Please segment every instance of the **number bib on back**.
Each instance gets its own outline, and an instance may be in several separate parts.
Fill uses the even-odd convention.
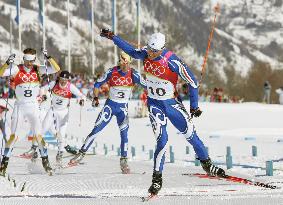
[[[115,87],[110,87],[109,95],[109,99],[111,99],[113,101],[120,103],[128,103],[130,97],[132,92],[132,87],[120,86],[113,86]]]

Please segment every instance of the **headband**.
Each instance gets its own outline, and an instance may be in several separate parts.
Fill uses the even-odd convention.
[[[24,54],[23,59],[25,61],[34,61],[36,58],[36,56],[31,54]]]

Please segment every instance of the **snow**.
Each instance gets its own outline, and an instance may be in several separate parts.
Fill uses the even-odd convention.
[[[133,118],[137,101],[132,100],[129,105],[130,124],[129,137],[129,150],[133,145],[136,149],[136,156],[132,157],[129,151],[129,163],[133,174],[127,175],[121,175],[119,167],[119,158],[116,151],[120,143],[119,130],[114,118],[109,124],[96,138],[93,146],[97,145],[96,149],[97,155],[92,155],[92,147],[84,160],[86,164],[66,169],[51,177],[44,175],[39,160],[36,165],[37,171],[31,175],[26,168],[30,165],[29,160],[15,157],[29,148],[30,144],[25,138],[26,132],[24,128],[28,129],[28,124],[23,123],[19,132],[21,139],[16,145],[8,169],[11,176],[15,178],[19,188],[14,188],[6,179],[0,178],[0,204],[7,204],[80,204],[142,204],[140,197],[146,196],[151,180],[153,162],[149,158],[149,150],[155,148],[155,141],[148,118]],[[250,102],[252,103],[232,104],[200,103],[200,107],[203,111],[202,116],[194,121],[198,134],[208,148],[210,156],[217,165],[226,168],[225,163],[226,147],[231,146],[233,160],[233,168],[228,173],[253,179],[264,182],[271,182],[282,188],[283,164],[283,144],[276,141],[283,138],[283,128],[282,123],[283,105],[269,105]],[[163,175],[163,187],[160,193],[160,198],[153,200],[150,204],[270,204],[281,204],[283,197],[282,189],[272,190],[231,182],[205,179],[188,176],[182,176],[181,173],[203,173],[202,169],[194,164],[195,155],[192,148],[169,122],[168,130],[169,142],[175,155],[175,163],[169,163],[169,156],[168,152]],[[78,127],[80,111],[78,104],[73,99],[70,109],[70,121],[67,134],[67,143],[74,146],[80,147],[83,140],[91,130],[98,113],[101,109],[104,102],[102,99],[100,108],[92,108],[89,101],[82,110],[82,126]],[[274,160],[274,176],[265,176],[265,163],[269,160]],[[56,152],[53,145],[49,145],[50,160],[54,166]],[[258,147],[258,157],[253,157],[251,153],[252,144]],[[26,187],[24,193],[18,190],[26,181]],[[108,155],[104,155],[104,143],[108,148]],[[189,146],[190,153],[186,155],[186,146]],[[184,105],[189,109],[189,103],[185,100]],[[70,157],[66,157],[63,162],[67,163]],[[255,140],[245,140],[246,136]],[[6,104],[2,99],[0,104]],[[142,152],[142,145],[146,147]]]

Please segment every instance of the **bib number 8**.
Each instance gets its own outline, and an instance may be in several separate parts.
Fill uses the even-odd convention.
[[[166,93],[165,89],[163,88],[156,88],[155,91],[153,87],[149,87],[149,89],[152,95],[155,95],[156,94],[161,97],[165,95]]]
[[[32,90],[24,90],[24,96],[27,97],[31,97],[32,95]]]

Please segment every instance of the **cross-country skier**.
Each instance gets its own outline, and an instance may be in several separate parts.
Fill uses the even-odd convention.
[[[147,42],[147,46],[141,49],[136,49],[131,45],[108,29],[102,29],[100,35],[111,40],[121,49],[134,58],[139,59],[143,61],[148,93],[148,102],[149,115],[152,126],[157,142],[157,146],[154,155],[154,167],[152,179],[152,184],[148,190],[151,195],[155,195],[161,190],[162,184],[162,174],[165,157],[165,153],[167,148],[168,136],[166,129],[168,118],[174,126],[182,133],[185,138],[193,147],[199,159],[204,170],[210,175],[224,176],[225,172],[223,169],[213,165],[206,149],[202,141],[199,139],[192,121],[192,117],[199,117],[202,112],[198,106],[198,83],[188,66],[177,57],[173,52],[166,49],[165,46],[165,35],[161,33],[155,33],[150,36]],[[176,86],[179,75],[189,86],[190,98],[190,111],[191,115],[187,112],[181,101],[177,98],[176,91]]]
[[[121,151],[120,166],[122,173],[126,174],[130,172],[130,170],[127,161],[128,139],[129,120],[128,117],[128,103],[134,84],[139,84],[145,88],[146,86],[145,82],[140,74],[136,71],[130,67],[131,57],[125,53],[121,52],[119,63],[119,65],[109,69],[102,77],[98,79],[94,85],[94,90],[93,92],[94,96],[92,106],[98,106],[99,104],[98,93],[99,95],[99,89],[103,84],[107,82],[110,86],[109,97],[106,101],[104,106],[97,119],[94,127],[90,134],[87,137],[83,145],[76,156],[70,160],[70,164],[80,162],[93,142],[98,133],[108,124],[113,116],[116,116],[118,125],[120,130],[121,143],[120,145]]]
[[[79,106],[83,106],[86,98],[78,89],[75,85],[70,82],[71,78],[71,74],[67,71],[62,71],[59,76],[57,80],[50,83],[50,85],[45,85],[45,86],[41,88],[43,93],[48,92],[50,86],[51,91],[52,95],[52,101],[51,99],[52,106],[47,113],[42,123],[43,127],[42,129],[42,133],[46,133],[46,132],[51,130],[57,135],[58,147],[58,151],[56,157],[56,161],[59,166],[62,165],[62,158],[64,147],[64,142],[63,140],[65,136],[68,123],[69,115],[69,110],[70,100],[73,94],[74,95],[79,98]],[[47,95],[43,94],[41,99],[45,100],[47,99]]]
[[[8,59],[4,65],[0,69],[0,76],[11,76],[14,78],[15,86],[16,100],[14,105],[14,109],[12,114],[11,125],[11,134],[9,139],[5,146],[4,156],[3,157],[0,168],[0,174],[5,175],[8,164],[9,159],[14,145],[18,138],[17,133],[18,128],[25,117],[31,125],[32,132],[36,137],[37,142],[39,146],[43,166],[46,172],[52,175],[52,169],[49,162],[48,157],[47,151],[46,144],[42,137],[41,126],[39,115],[39,107],[37,99],[40,89],[40,76],[46,72],[49,74],[58,72],[60,68],[53,58],[48,55],[46,50],[43,51],[43,54],[48,61],[52,67],[43,66],[39,66],[34,64],[36,59],[36,49],[28,48],[23,51],[24,54],[23,57],[24,64],[15,65],[14,62],[15,55],[10,55]]]

